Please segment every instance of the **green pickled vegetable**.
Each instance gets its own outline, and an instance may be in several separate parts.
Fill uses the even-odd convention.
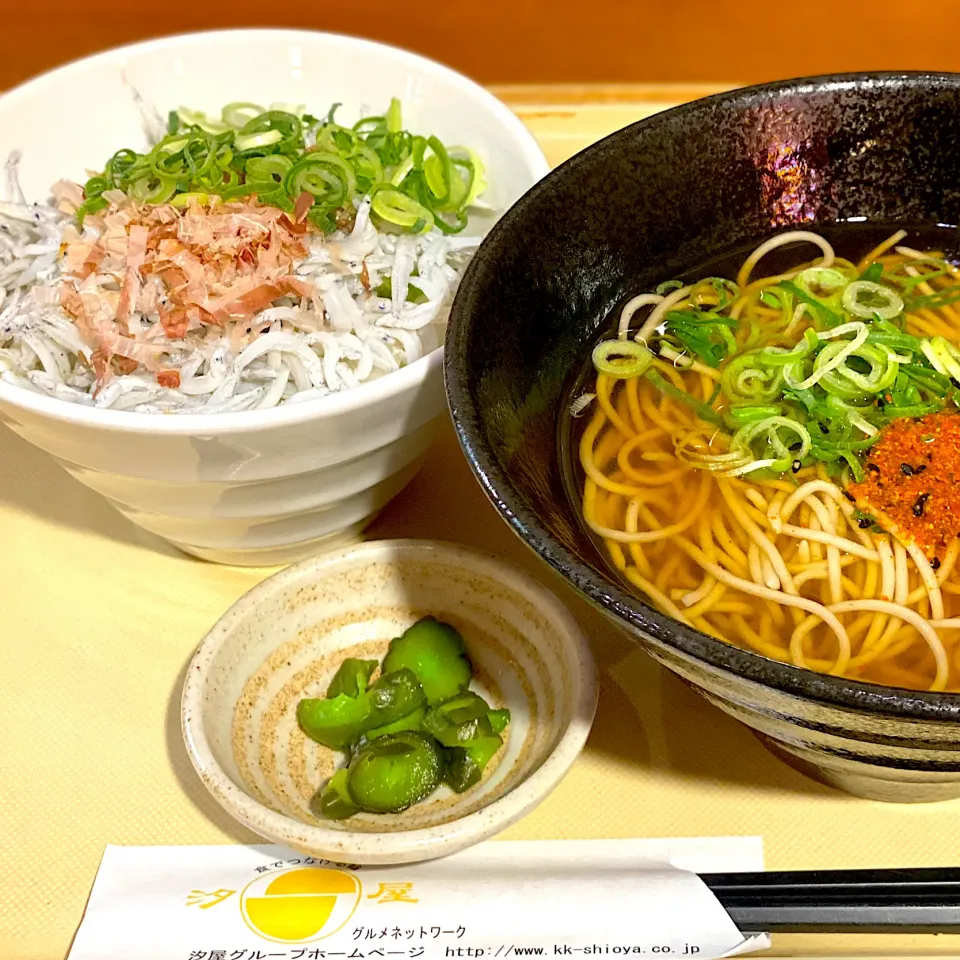
[[[357,697],[366,691],[370,680],[378,665],[377,661],[348,658],[341,665],[330,684],[326,693],[327,698],[334,698],[340,695]]]
[[[331,749],[341,749],[361,735],[370,722],[371,706],[369,694],[353,697],[342,694],[330,699],[321,698],[300,700],[297,709],[298,722],[305,735]]]
[[[453,627],[432,617],[426,617],[414,624],[400,637],[393,640],[383,664],[384,673],[389,673],[405,668],[411,670],[419,681],[430,705],[438,704],[455,696],[468,686],[471,676],[471,665],[466,655],[463,639]]]
[[[302,699],[297,708],[298,724],[311,739],[347,755],[347,765],[335,773],[310,801],[316,816],[334,820],[346,819],[358,812],[383,813],[399,812],[425,798],[444,780],[458,793],[468,789],[482,778],[485,768],[503,744],[502,734],[511,720],[508,709],[493,709],[483,697],[467,688],[472,674],[463,639],[453,626],[426,616],[392,641],[375,684],[370,682],[378,667],[377,661],[354,658],[344,659],[330,683],[325,698]]]
[[[426,705],[425,694],[412,671],[403,669],[382,675],[371,689],[359,689],[359,684],[374,671],[367,666],[372,662],[355,660],[351,663],[347,660],[331,684],[331,688],[344,686],[352,692],[326,698],[306,699],[298,703],[297,716],[301,727],[308,736],[320,743],[333,749],[343,749],[371,729],[394,723]]]
[[[420,707],[411,713],[393,722],[367,730],[364,735],[366,742],[389,734],[407,731],[422,731],[424,716],[426,712],[426,707]]]
[[[457,794],[462,793],[479,782],[487,765],[504,743],[499,735],[494,734],[471,742],[462,746],[451,747],[445,751],[446,757],[444,780]]]
[[[467,690],[445,701],[430,708],[428,713],[435,716],[442,717],[456,724],[462,723],[485,716],[491,709],[489,705],[485,699],[472,691]]]
[[[445,747],[454,747],[492,737],[496,734],[489,719],[485,715],[457,725],[438,725],[437,734],[433,733],[430,728],[425,725],[425,729]]]
[[[510,721],[510,711],[506,709],[491,710],[487,715],[487,718],[490,723],[493,730],[498,735],[503,733]]]
[[[490,707],[483,698],[474,693],[468,691],[460,695],[430,708],[426,713],[423,723],[423,729],[446,747],[456,747],[472,741],[493,736],[495,732],[489,719]]]
[[[351,797],[348,784],[348,768],[341,768],[330,779],[322,790],[316,795],[312,804],[315,813],[328,819],[335,820],[345,819],[359,812],[359,808]]]
[[[348,785],[350,795],[361,810],[374,813],[397,813],[426,798],[442,781],[443,761],[437,744],[430,738],[411,730],[384,736],[371,741],[360,749],[349,766]]]
[[[414,672],[407,668],[388,670],[385,661],[384,672],[368,693],[371,707],[367,725],[364,731],[394,723],[406,717],[427,704],[425,693]]]

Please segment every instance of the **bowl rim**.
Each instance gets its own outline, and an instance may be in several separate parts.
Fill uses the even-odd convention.
[[[188,665],[181,696],[181,732],[192,766],[214,798],[233,816],[259,834],[281,840],[292,835],[307,838],[319,848],[334,846],[342,849],[343,862],[374,864],[410,862],[443,856],[498,833],[533,809],[553,791],[581,753],[593,724],[599,696],[599,677],[588,639],[574,617],[554,593],[522,569],[487,552],[445,541],[399,538],[350,544],[306,559],[277,572],[244,594],[219,618],[201,642]],[[393,557],[427,556],[432,562],[476,572],[508,586],[548,616],[578,667],[573,683],[572,718],[540,766],[507,793],[467,815],[437,826],[385,833],[343,830],[303,822],[268,808],[239,787],[217,762],[204,731],[202,706],[209,668],[197,661],[204,659],[208,665],[237,622],[254,614],[262,600],[310,571],[312,580],[321,581],[329,567]],[[252,813],[263,823],[263,828],[252,825]],[[355,854],[354,847],[372,848]]]
[[[960,721],[960,694],[918,691],[831,676],[777,661],[738,647],[687,626],[662,613],[593,570],[557,541],[517,494],[482,437],[470,394],[474,381],[466,370],[466,350],[470,324],[476,321],[466,304],[477,275],[495,271],[497,258],[512,246],[511,232],[541,196],[582,167],[601,162],[606,152],[628,147],[640,135],[656,136],[657,130],[680,116],[720,106],[745,105],[760,98],[795,96],[818,90],[834,91],[899,81],[929,86],[940,84],[960,88],[960,71],[867,71],[808,76],[739,87],[705,96],[656,113],[613,132],[561,163],[513,205],[486,235],[460,283],[448,323],[445,345],[444,373],[447,398],[460,447],[481,487],[500,515],[524,543],[603,613],[636,632],[714,669],[807,700],[812,700],[848,711],[869,712],[905,720]]]
[[[442,364],[442,345],[407,366],[343,392],[300,403],[263,410],[244,411],[227,414],[193,414],[186,416],[153,416],[81,406],[0,381],[0,401],[36,415],[68,424],[100,427],[118,432],[133,432],[149,435],[234,435],[329,418],[379,403],[429,380]],[[442,78],[497,119],[508,133],[531,176],[531,186],[548,173],[551,167],[536,138],[513,111],[483,86],[451,67],[403,48],[347,34],[303,29],[242,27],[175,34],[123,45],[73,60],[32,77],[0,95],[0,112],[17,99],[74,76],[81,75],[92,66],[119,64],[140,55],[171,48],[205,46],[227,39],[244,38],[274,42],[317,42],[357,49],[362,54],[392,58],[423,74]]]

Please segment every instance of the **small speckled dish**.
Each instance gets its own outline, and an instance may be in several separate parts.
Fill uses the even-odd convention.
[[[530,811],[557,785],[584,746],[598,702],[596,671],[585,636],[555,595],[509,564],[458,546],[430,541],[398,540],[365,543],[303,561],[270,578],[239,600],[217,623],[202,642],[188,670],[182,697],[182,727],[187,750],[202,781],[221,805],[242,823],[269,840],[333,861],[361,864],[409,863],[450,854],[497,833]],[[294,713],[300,698],[322,696],[339,665],[347,656],[382,659],[390,640],[428,613],[455,626],[464,637],[475,672],[471,686],[496,707],[508,707],[512,713],[504,745],[478,785],[458,797],[444,786],[424,802],[398,815],[361,814],[342,822],[320,821],[310,811],[309,800],[343,758],[303,736]]]

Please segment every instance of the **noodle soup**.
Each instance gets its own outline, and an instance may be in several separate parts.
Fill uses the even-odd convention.
[[[885,231],[879,238],[865,228],[817,233],[798,231],[781,234],[741,256],[635,296],[622,307],[571,396],[562,432],[582,519],[621,578],[660,610],[694,628],[765,656],[838,676],[915,689],[960,691],[960,271],[934,250],[953,236],[946,231]]]

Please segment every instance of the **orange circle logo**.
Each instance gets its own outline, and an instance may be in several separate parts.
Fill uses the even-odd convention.
[[[335,933],[347,923],[359,904],[362,886],[354,875],[341,870],[309,867],[256,877],[240,894],[240,909],[245,922],[252,931],[265,939],[282,943],[301,943],[322,939]]]

